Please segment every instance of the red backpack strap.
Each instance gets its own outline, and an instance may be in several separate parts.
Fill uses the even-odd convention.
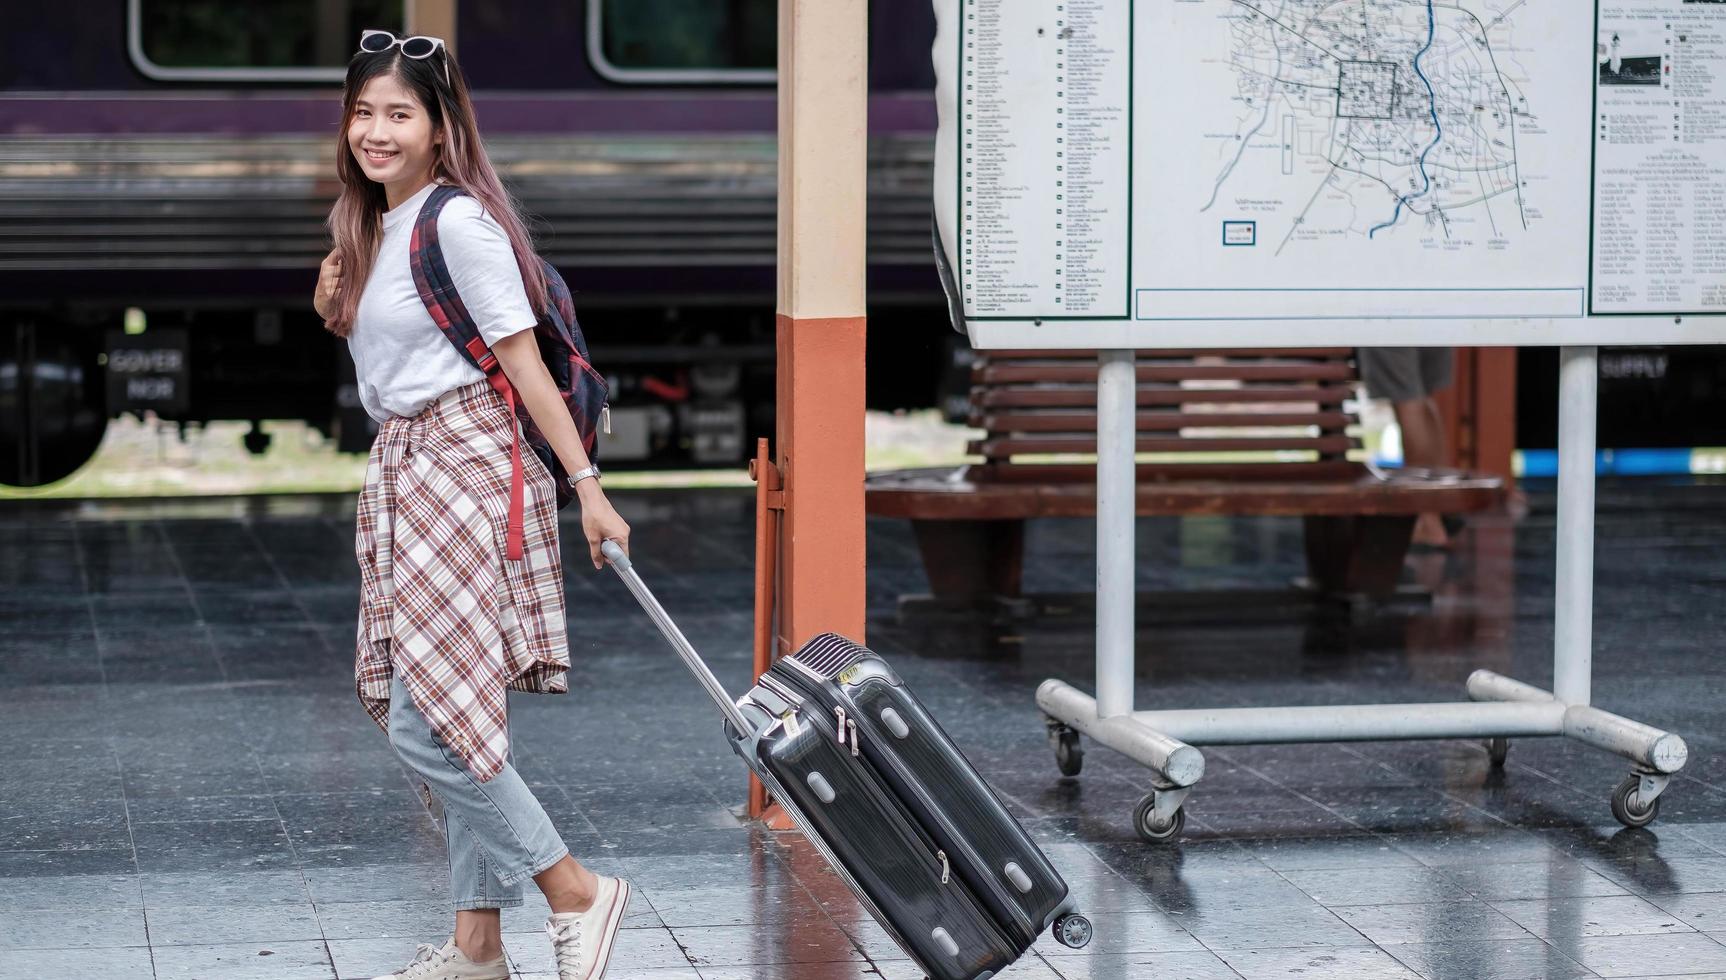
[[[465,359],[483,373],[491,387],[506,399],[512,427],[510,501],[506,538],[506,558],[512,561],[522,561],[524,550],[524,476],[521,461],[521,431],[516,394],[509,379],[460,298],[447,267],[438,240],[437,218],[446,203],[464,192],[458,187],[443,185],[434,190],[420,210],[410,241],[410,268],[422,301],[438,328]]]
[[[503,395],[509,410],[512,427],[510,501],[506,539],[506,558],[512,561],[522,561],[524,552],[524,478],[521,453],[521,429],[517,416],[516,394],[506,374],[500,369],[487,376],[493,387]]]

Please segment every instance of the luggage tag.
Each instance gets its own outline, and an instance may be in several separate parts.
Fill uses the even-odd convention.
[[[802,725],[795,710],[788,710],[780,717],[788,737],[795,739],[801,736]]]

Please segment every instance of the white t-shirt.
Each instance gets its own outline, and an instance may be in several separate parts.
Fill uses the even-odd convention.
[[[355,326],[347,341],[356,367],[360,401],[369,415],[380,423],[392,415],[411,416],[448,391],[483,379],[484,374],[465,360],[437,327],[422,301],[410,268],[410,240],[420,209],[437,185],[431,183],[382,217],[383,241],[360,300]],[[451,280],[488,346],[535,324],[513,249],[505,232],[473,196],[461,195],[447,202],[438,217],[438,239]]]

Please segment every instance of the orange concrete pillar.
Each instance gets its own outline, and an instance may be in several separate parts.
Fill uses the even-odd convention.
[[[785,507],[781,533],[780,653],[792,650],[818,633],[832,630],[863,642],[865,611],[864,454],[866,153],[867,149],[867,0],[779,0],[778,276],[776,462],[783,480]]]

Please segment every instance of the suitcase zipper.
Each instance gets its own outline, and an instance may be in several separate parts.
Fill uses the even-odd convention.
[[[883,762],[898,773],[902,781],[921,797],[924,805],[932,814],[939,813],[939,809],[906,764],[890,750],[883,753]],[[993,889],[1002,905],[1012,912],[1021,929],[1034,936],[1039,930],[1020,905],[1009,895],[1003,894],[993,879],[985,879],[988,883],[984,886]],[[961,848],[970,851],[970,860],[974,866],[981,868],[991,867],[989,862],[983,861],[980,854],[966,844],[956,826],[951,833]],[[860,707],[855,714],[862,715]]]
[[[933,858],[940,864],[940,883],[944,886],[951,884],[951,862],[945,853],[909,813],[904,813],[906,825],[926,847],[925,854],[933,850]],[[858,727],[855,718],[848,716],[844,706],[835,706],[835,716],[839,722],[836,741],[842,750],[847,748],[846,731],[850,734],[849,752],[855,758],[859,758],[859,764],[866,769],[874,768],[866,761],[860,758],[860,744],[858,740]],[[871,785],[871,792],[882,802],[903,812],[903,806],[881,787]]]
[[[844,706],[840,705],[834,708],[836,719],[836,741],[842,748],[846,746],[848,732],[850,752],[853,757],[860,757],[860,744],[856,719],[848,717]]]
[[[867,757],[861,755],[856,720],[843,704],[835,704],[831,710],[836,722],[834,737],[837,744],[849,752],[866,771],[874,772],[876,768]],[[876,794],[902,813],[913,832],[924,845],[924,855],[932,859],[940,849],[940,845],[915,818],[903,804],[882,786],[877,785],[881,779],[878,775],[873,779],[867,780]],[[797,692],[799,702],[812,701],[819,704],[830,700],[818,681],[810,690]],[[770,685],[776,690],[790,687],[789,682],[775,678],[779,682]],[[771,674],[764,674],[761,679],[764,683],[772,678]],[[787,657],[781,664],[790,662]],[[851,740],[846,739],[849,731]]]

